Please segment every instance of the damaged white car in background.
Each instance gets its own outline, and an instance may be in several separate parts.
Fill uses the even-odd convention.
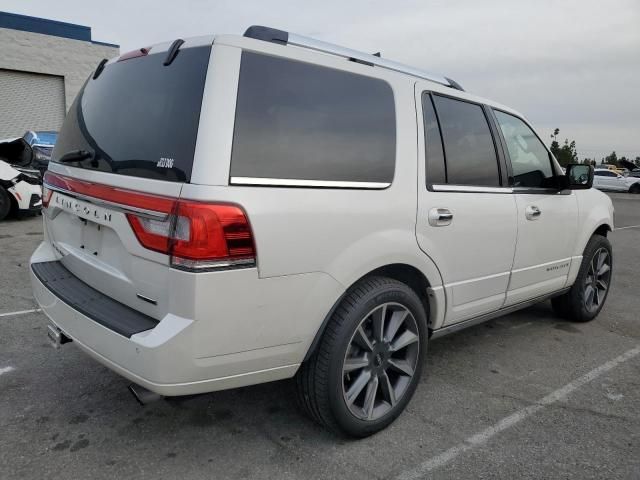
[[[41,180],[38,174],[37,170],[33,173],[23,170],[18,170],[6,162],[0,160],[0,221],[5,219],[10,212],[19,215],[30,212],[36,212],[40,211],[42,205],[41,194]]]

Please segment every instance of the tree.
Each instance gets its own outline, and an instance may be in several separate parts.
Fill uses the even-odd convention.
[[[564,144],[561,147],[557,139],[560,132],[559,128],[555,128],[553,133],[550,137],[554,139],[550,146],[550,150],[558,161],[562,167],[566,167],[569,163],[578,163],[578,157],[576,149],[576,144],[573,139],[570,143],[568,139],[565,139]]]
[[[615,150],[611,153],[611,154],[605,157],[604,162],[605,163],[613,165],[618,166],[618,158],[616,153]]]
[[[635,164],[639,166],[640,168],[640,156],[636,156],[635,160]]]

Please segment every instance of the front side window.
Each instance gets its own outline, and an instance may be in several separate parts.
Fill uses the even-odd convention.
[[[370,182],[377,186],[386,186],[392,182],[395,168],[396,137],[395,103],[391,87],[383,80],[293,60],[249,52],[242,52],[231,165],[231,183],[241,183],[263,179],[295,180],[335,182]]]
[[[549,153],[530,127],[522,120],[510,114],[495,110],[497,121],[506,143],[512,167],[514,182],[514,187],[545,188],[553,187],[555,180]]]

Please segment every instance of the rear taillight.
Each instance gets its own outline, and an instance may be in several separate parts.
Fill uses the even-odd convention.
[[[147,248],[171,255],[171,264],[177,268],[196,270],[216,268],[225,268],[255,265],[255,250],[252,232],[244,211],[236,205],[213,203],[194,202],[177,199],[174,211],[165,219],[148,218],[128,212],[127,217],[140,243]]]
[[[43,208],[47,208],[51,199],[53,192],[52,190],[43,185],[42,190],[42,204]]]
[[[59,187],[71,193],[102,200],[122,207],[137,239],[145,248],[169,255],[171,259],[171,265],[177,268],[194,271],[212,269],[254,266],[256,262],[256,255],[252,231],[246,215],[242,208],[234,204],[199,202],[160,196],[92,183],[48,172],[44,180],[46,184]],[[49,191],[47,204],[51,196],[51,190],[45,186],[43,192]]]

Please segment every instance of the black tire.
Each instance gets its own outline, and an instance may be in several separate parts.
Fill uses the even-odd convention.
[[[405,284],[393,279],[375,276],[362,279],[348,291],[330,318],[319,344],[310,358],[302,364],[295,378],[298,404],[313,420],[332,431],[354,437],[365,437],[385,428],[398,417],[412,397],[420,378],[428,340],[427,315],[419,296]],[[374,326],[373,314],[380,309],[382,341],[376,342],[371,331],[372,350],[363,354],[368,365],[349,373],[345,372],[356,341],[356,332],[364,329],[365,322],[370,321],[369,325]],[[352,386],[360,379],[355,377],[367,372],[374,381],[368,380],[362,397],[358,393],[350,403],[345,383],[354,375]],[[358,398],[367,403],[369,387],[373,393],[369,413],[370,419],[358,418],[353,412]],[[394,355],[408,355],[411,348],[411,362],[400,359],[403,364],[412,363],[412,376],[397,375],[395,367],[398,362]],[[396,336],[413,335],[411,344],[396,351],[392,341]],[[401,326],[391,333],[397,313],[404,315]],[[375,348],[385,345],[396,353],[376,354]],[[399,384],[402,388],[399,398],[395,398]],[[373,418],[374,407],[379,417]],[[395,402],[386,402],[386,398],[393,398]],[[392,339],[385,343],[388,335]]]
[[[4,187],[0,186],[0,221],[4,220],[9,213],[11,208],[11,198],[9,194]]]
[[[632,185],[629,190],[629,193],[636,194],[640,194],[640,183],[636,183]]]
[[[574,284],[568,292],[552,299],[552,306],[557,315],[568,320],[576,322],[587,322],[593,320],[599,313],[603,307],[610,289],[613,269],[613,260],[611,244],[606,237],[595,234],[591,238],[584,250],[582,263]],[[608,269],[601,281],[606,284],[606,289],[600,293],[598,285],[599,278],[596,274],[593,281],[594,275],[590,275],[591,269],[594,265],[595,256],[601,254],[604,250],[608,256]],[[590,296],[587,292],[590,285],[596,291],[595,295],[598,300],[596,305],[589,301]]]

